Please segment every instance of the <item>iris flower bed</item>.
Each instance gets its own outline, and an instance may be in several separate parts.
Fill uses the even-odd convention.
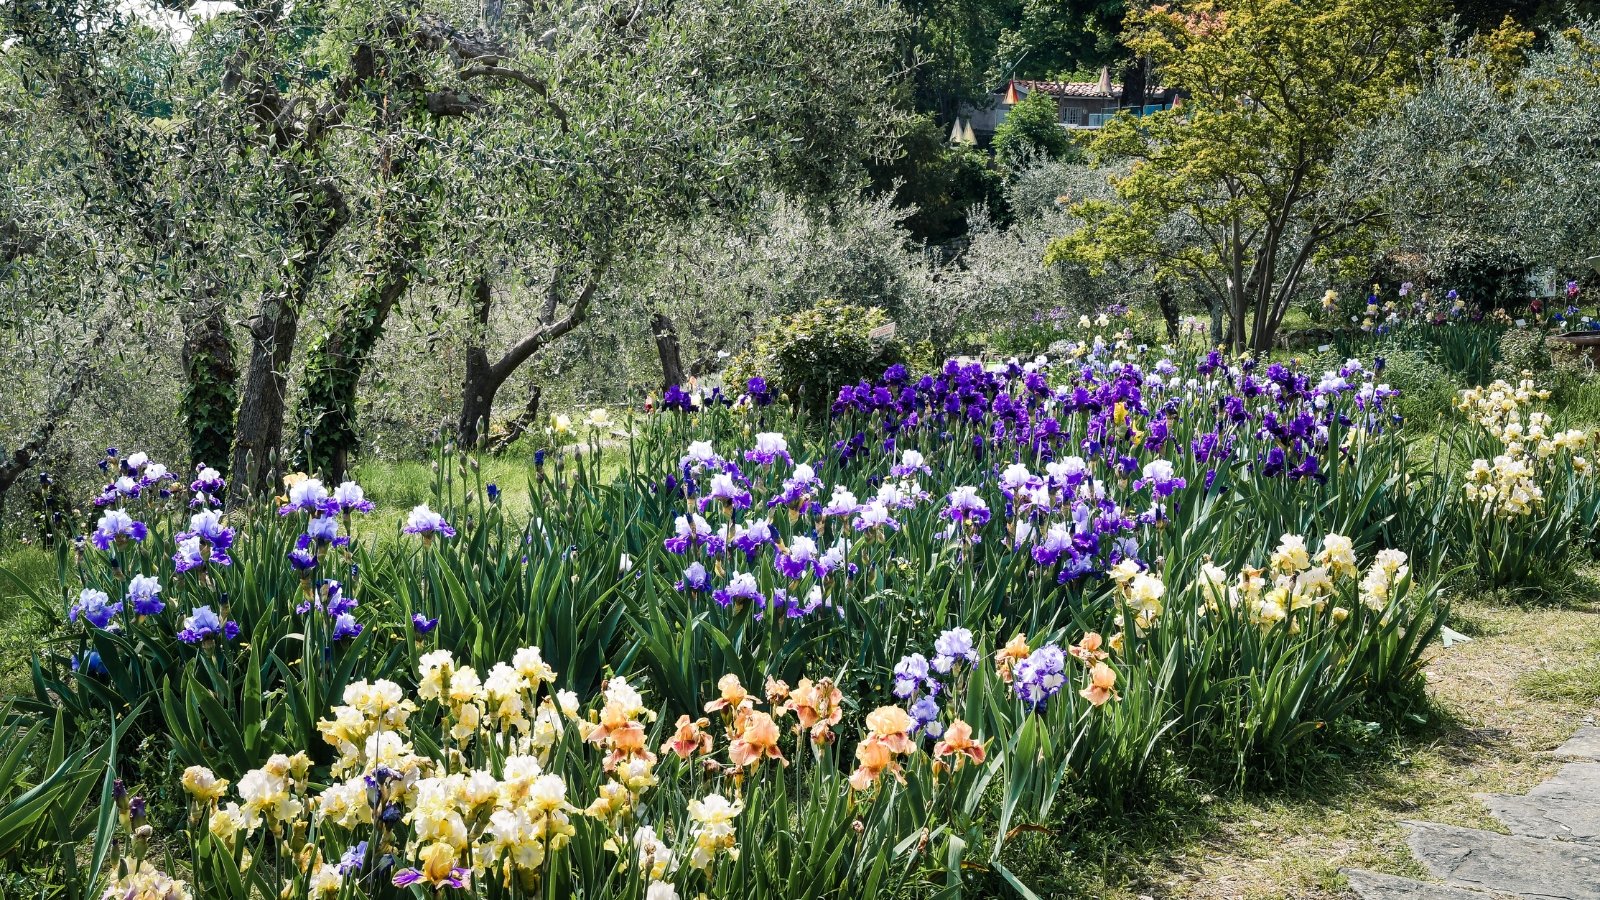
[[[532,516],[508,514],[502,486],[481,483],[471,459],[441,451],[435,501],[410,511],[398,533],[380,526],[360,485],[293,475],[271,509],[222,510],[223,479],[207,468],[184,480],[140,455],[112,456],[93,529],[59,557],[64,596],[40,592],[37,601],[70,621],[62,641],[38,654],[33,693],[13,710],[83,741],[114,734],[102,761],[102,813],[90,863],[70,862],[82,891],[113,897],[721,897],[1034,896],[1006,854],[1018,835],[1046,826],[1063,795],[1083,798],[1096,817],[1134,810],[1160,772],[1180,770],[1223,786],[1282,776],[1317,738],[1347,720],[1404,712],[1420,695],[1420,667],[1447,614],[1436,587],[1441,562],[1407,557],[1405,509],[1418,477],[1379,364],[1351,361],[1330,372],[1095,341],[1056,361],[991,365],[956,361],[923,376],[892,366],[879,381],[843,388],[825,420],[786,410],[756,378],[736,403],[670,390],[656,411],[631,419],[590,416],[587,444],[534,458],[527,485]],[[165,756],[167,773],[119,767],[116,749],[144,742]]]

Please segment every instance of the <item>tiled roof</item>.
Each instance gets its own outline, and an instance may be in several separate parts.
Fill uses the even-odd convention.
[[[1059,97],[1110,98],[1120,98],[1123,86],[1119,83],[1111,83],[1109,93],[1103,91],[1099,82],[1071,82],[1016,79],[1014,84],[1029,91],[1041,90],[1052,96]]]

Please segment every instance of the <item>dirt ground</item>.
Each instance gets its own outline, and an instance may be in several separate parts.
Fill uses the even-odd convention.
[[[1583,724],[1595,724],[1600,696],[1600,602],[1572,603],[1559,607],[1522,607],[1457,601],[1450,625],[1472,641],[1437,650],[1426,674],[1441,720],[1414,736],[1393,740],[1369,760],[1333,762],[1326,774],[1300,787],[1214,802],[1211,823],[1165,858],[1147,861],[1146,875],[1124,896],[1160,900],[1329,900],[1350,896],[1336,870],[1346,865],[1413,877],[1426,877],[1406,847],[1403,821],[1413,819],[1503,831],[1476,796],[1488,792],[1524,792],[1553,774],[1560,764],[1547,754]]]

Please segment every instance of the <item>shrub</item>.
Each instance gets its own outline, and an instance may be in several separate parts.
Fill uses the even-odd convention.
[[[1450,413],[1454,399],[1455,384],[1449,373],[1426,353],[1407,349],[1389,351],[1385,357],[1386,365],[1383,374],[1389,384],[1400,392],[1402,413],[1426,428]]]
[[[997,128],[994,139],[996,158],[1005,167],[1015,169],[1024,165],[1036,156],[1055,158],[1066,156],[1074,149],[1071,138],[1059,122],[1059,113],[1054,99],[1043,90],[1035,90],[1010,110],[1005,119]]]
[[[903,361],[906,355],[899,341],[874,339],[871,332],[890,323],[884,310],[860,306],[836,299],[824,299],[811,308],[774,319],[728,367],[726,379],[736,394],[753,378],[763,378],[772,392],[780,393],[813,410],[821,410],[839,386],[874,376],[891,364]]]

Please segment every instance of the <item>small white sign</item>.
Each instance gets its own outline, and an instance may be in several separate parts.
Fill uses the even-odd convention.
[[[886,339],[894,336],[896,332],[896,323],[891,322],[873,329],[869,333],[869,339],[874,340]]]
[[[1527,323],[1525,319],[1518,318],[1515,322],[1516,327],[1521,328],[1525,328]]]
[[[1316,348],[1318,353],[1330,351],[1331,347],[1331,344],[1323,344]]]

